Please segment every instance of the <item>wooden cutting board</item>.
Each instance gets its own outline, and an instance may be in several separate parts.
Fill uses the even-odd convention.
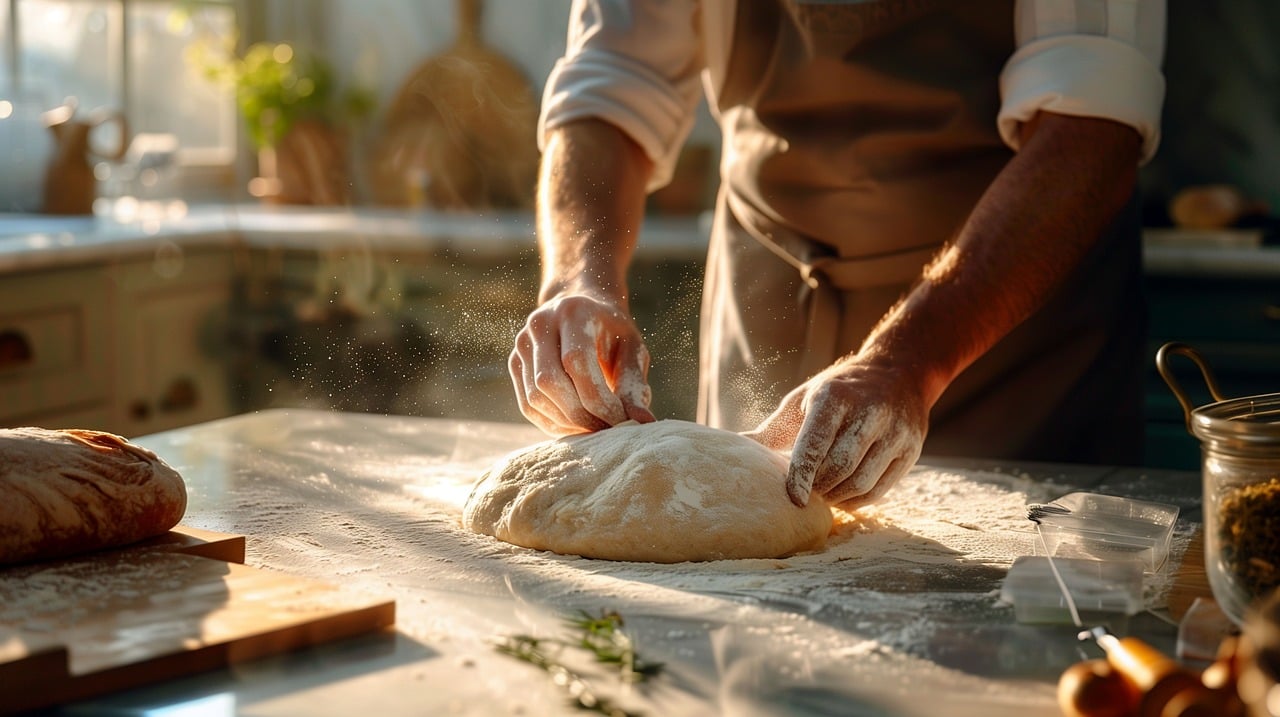
[[[382,597],[357,594],[326,583],[244,565],[244,537],[179,527],[165,536],[126,549],[62,561],[14,567],[0,571],[0,716],[71,702],[393,626],[395,602]]]
[[[1204,541],[1203,528],[1197,528],[1184,553],[1178,570],[1175,574],[1167,598],[1169,612],[1173,619],[1180,621],[1196,599],[1213,599],[1205,567]]]

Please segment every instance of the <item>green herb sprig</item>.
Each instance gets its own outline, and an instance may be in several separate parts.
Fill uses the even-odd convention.
[[[606,611],[597,617],[580,610],[577,617],[566,618],[566,622],[570,627],[578,629],[581,633],[577,646],[591,652],[599,663],[616,667],[621,678],[628,682],[642,682],[660,673],[663,667],[662,663],[647,662],[639,657],[629,636],[623,631],[624,621],[621,615],[613,611]]]
[[[628,684],[643,682],[662,673],[663,664],[642,659],[636,652],[633,642],[623,629],[625,620],[615,611],[604,611],[598,616],[580,610],[576,615],[565,619],[565,624],[576,632],[574,639],[538,638],[527,635],[516,635],[500,641],[496,646],[497,651],[529,663],[547,672],[555,683],[567,690],[576,707],[611,717],[638,717],[638,713],[629,712],[607,697],[597,693],[584,677],[556,659],[565,648],[576,648],[584,650],[591,654],[596,662],[615,671],[622,682]]]

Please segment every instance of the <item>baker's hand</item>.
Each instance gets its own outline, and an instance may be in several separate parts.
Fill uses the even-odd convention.
[[[549,435],[558,436],[595,431],[626,421],[651,422],[656,419],[649,409],[652,391],[646,380],[650,357],[635,321],[621,307],[593,296],[574,294],[551,299],[532,312],[517,337],[508,364],[522,414]]]
[[[915,380],[897,369],[855,361],[823,371],[789,393],[771,416],[746,435],[775,450],[793,449],[785,488],[794,504],[804,507],[814,492],[829,503],[848,509],[875,501],[914,465],[920,454],[927,429],[928,409]]]

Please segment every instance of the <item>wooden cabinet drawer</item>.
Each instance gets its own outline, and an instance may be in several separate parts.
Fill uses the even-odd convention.
[[[0,421],[9,424],[24,417],[48,412],[55,409],[103,400],[108,394],[111,368],[108,305],[106,281],[102,271],[87,269],[75,271],[0,276]]]

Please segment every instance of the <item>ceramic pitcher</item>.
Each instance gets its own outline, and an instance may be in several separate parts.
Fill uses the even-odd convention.
[[[65,105],[45,113],[45,121],[54,139],[54,149],[45,174],[42,211],[48,214],[91,214],[97,190],[97,182],[91,160],[94,156],[107,160],[117,160],[123,156],[128,146],[128,129],[126,120],[120,112],[107,109],[95,110],[82,118],[77,114],[75,101],[68,101]],[[115,122],[119,130],[119,141],[110,153],[101,153],[91,147],[90,134],[97,126]]]

